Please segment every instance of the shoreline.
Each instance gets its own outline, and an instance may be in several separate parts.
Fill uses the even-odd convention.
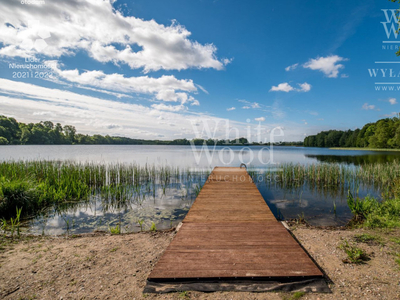
[[[16,243],[10,243],[9,239],[1,238],[0,263],[0,296],[5,299],[120,299],[124,298],[135,299],[216,299],[290,299],[293,293],[274,292],[262,293],[234,292],[221,292],[207,293],[184,291],[180,293],[161,294],[142,294],[147,277],[155,264],[176,234],[175,230],[146,232],[115,235],[99,232],[71,236],[43,237],[26,236]],[[346,229],[341,228],[327,229],[294,224],[290,224],[290,231],[308,252],[333,282],[330,286],[333,294],[321,294],[307,293],[301,299],[394,299],[400,297],[400,266],[395,261],[395,253],[400,253],[400,245],[390,240],[400,236],[400,229],[386,230]],[[345,240],[354,243],[354,235],[369,234],[379,237],[379,242],[362,243],[357,241],[356,245],[367,252],[371,259],[362,264],[351,264],[342,262],[347,258],[345,252],[337,247]]]
[[[342,147],[332,147],[327,149],[334,150],[345,150],[354,151],[359,150],[364,151],[381,152],[400,152],[400,149],[394,149],[376,148],[364,148],[348,147],[350,148]]]

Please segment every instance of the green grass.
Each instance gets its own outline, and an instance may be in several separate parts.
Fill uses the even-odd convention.
[[[154,231],[158,230],[156,229],[156,225],[153,221],[150,227],[150,231],[156,232]]]
[[[342,244],[339,245],[339,249],[343,250],[347,255],[347,258],[342,261],[346,263],[361,264],[370,259],[368,255],[365,251],[360,248],[356,247],[354,244],[350,244],[346,239]]]
[[[359,243],[365,243],[371,245],[383,245],[385,244],[382,239],[382,237],[373,235],[366,233],[362,233],[364,234],[359,234],[354,236],[354,240]]]
[[[190,293],[187,291],[183,291],[178,294],[178,299],[186,300],[190,299]]]
[[[397,254],[397,258],[395,258],[395,261],[398,265],[400,268],[400,254]]]
[[[286,296],[286,295],[281,298],[284,300],[297,300],[302,298],[306,293],[301,291],[298,291],[288,296]]]
[[[348,205],[354,216],[354,217],[351,223],[352,225],[359,226],[367,228],[391,228],[400,227],[400,198],[397,194],[393,196],[393,198],[386,199],[382,201],[378,201],[377,199],[371,197],[367,197],[363,199],[358,198],[354,199],[352,195],[349,192],[348,201]]]
[[[396,244],[400,245],[400,238],[391,238],[390,240]]]
[[[121,230],[120,225],[117,225],[114,227],[109,226],[109,230],[111,234],[121,234]]]

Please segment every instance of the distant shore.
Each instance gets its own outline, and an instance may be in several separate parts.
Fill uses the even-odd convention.
[[[366,148],[348,147],[333,147],[328,149],[335,150],[354,150],[371,151],[389,152],[399,152],[400,150],[400,149],[396,149],[378,148]]]

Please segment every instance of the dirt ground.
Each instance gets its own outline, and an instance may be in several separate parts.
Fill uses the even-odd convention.
[[[146,279],[152,268],[175,235],[174,231],[113,235],[101,233],[69,237],[25,237],[17,243],[11,243],[3,237],[0,255],[0,299],[7,299],[298,299],[293,293],[250,293],[218,292],[214,293],[184,292],[159,295],[155,294],[142,294]],[[305,294],[300,299],[400,299],[400,265],[395,262],[396,254],[400,252],[400,246],[391,240],[395,237],[400,238],[400,231],[382,232],[368,232],[382,237],[381,242],[363,243],[359,242],[356,246],[364,249],[372,258],[365,263],[356,265],[342,262],[346,257],[345,252],[337,247],[346,239],[351,242],[355,235],[367,232],[362,230],[328,230],[297,226],[291,228],[293,233],[309,253],[323,269],[332,281],[332,294]]]

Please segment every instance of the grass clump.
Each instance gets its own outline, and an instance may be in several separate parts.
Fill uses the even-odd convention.
[[[183,291],[179,293],[178,298],[179,299],[186,300],[190,299],[190,293],[187,291]]]
[[[343,250],[347,255],[347,258],[343,259],[343,262],[346,263],[360,264],[365,262],[366,261],[370,260],[369,256],[368,255],[364,250],[357,247],[353,244],[349,244],[349,243],[346,239],[340,246],[339,244],[339,249]]]
[[[359,243],[365,243],[369,245],[384,245],[384,242],[383,242],[381,237],[372,235],[367,233],[363,233],[363,234],[356,235],[354,236],[354,240]]]
[[[400,268],[400,253],[398,253],[397,256],[397,258],[395,258],[395,261],[398,265]]]
[[[150,231],[156,232],[155,231],[157,230],[156,225],[152,220],[152,223],[150,227]]]
[[[400,238],[391,238],[390,240],[396,244],[400,245]]]
[[[109,226],[109,230],[111,234],[121,234],[121,229],[119,224],[114,227]]]
[[[353,215],[352,225],[356,225],[368,228],[389,228],[400,227],[400,197],[397,195],[392,198],[387,199],[379,201],[375,198],[367,196],[363,200],[358,197],[354,199],[351,193],[349,193],[347,203]]]
[[[296,292],[295,292],[289,296],[283,296],[283,300],[297,300],[302,298],[306,293],[302,291],[298,291]]]

